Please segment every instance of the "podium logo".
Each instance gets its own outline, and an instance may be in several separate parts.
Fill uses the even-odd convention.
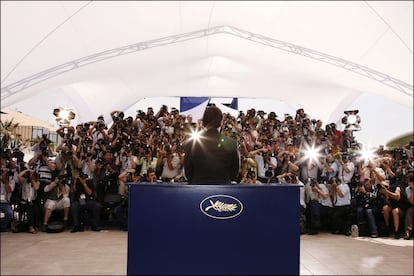
[[[241,201],[234,197],[227,195],[213,195],[208,197],[201,201],[200,206],[200,210],[206,215],[213,218],[218,219],[230,219],[235,217],[241,214],[243,210],[243,205]]]

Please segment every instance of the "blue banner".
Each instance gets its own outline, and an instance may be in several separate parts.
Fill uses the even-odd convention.
[[[183,112],[195,107],[209,99],[209,97],[180,97],[180,112]]]

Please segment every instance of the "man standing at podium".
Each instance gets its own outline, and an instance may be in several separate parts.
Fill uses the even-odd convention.
[[[202,120],[204,131],[200,133],[194,132],[184,145],[185,155],[185,160],[184,164],[186,176],[190,184],[228,184],[236,180],[239,170],[239,155],[237,143],[235,140],[219,133],[219,129],[222,123],[223,115],[219,108],[213,106],[207,108],[204,113]]]

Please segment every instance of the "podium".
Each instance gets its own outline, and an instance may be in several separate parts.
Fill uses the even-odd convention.
[[[155,184],[137,184],[129,183],[128,241],[127,275],[285,275],[299,275],[300,250],[299,207],[299,185],[264,184],[246,185],[195,185],[159,183]]]

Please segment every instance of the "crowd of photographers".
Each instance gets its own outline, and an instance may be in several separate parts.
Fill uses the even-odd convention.
[[[164,182],[186,183],[183,144],[194,132],[203,129],[199,122],[194,122],[190,116],[184,117],[173,107],[170,112],[164,104],[156,113],[150,106],[146,112],[139,110],[135,116],[126,116],[120,111],[111,112],[112,123],[108,125],[102,115],[97,120],[83,123],[75,127],[65,126],[57,130],[62,140],[53,153],[49,139],[45,136],[33,147],[34,157],[26,163],[21,152],[2,149],[1,162],[2,169],[1,196],[2,228],[10,227],[10,223],[14,218],[13,207],[27,215],[28,231],[35,234],[38,229],[45,231],[51,227],[54,210],[60,210],[64,229],[71,223],[73,232],[84,231],[85,220],[93,231],[98,231],[105,221],[114,219],[122,228],[127,229],[127,182]],[[301,184],[301,227],[310,234],[317,234],[320,229],[351,236],[351,225],[358,225],[359,234],[374,237],[393,234],[395,238],[403,237],[407,239],[412,238],[413,194],[413,141],[404,147],[388,150],[379,147],[372,159],[362,155],[362,146],[355,140],[351,130],[340,131],[335,123],[323,124],[321,120],[313,119],[301,108],[294,115],[286,114],[281,118],[274,112],[267,113],[251,109],[234,117],[225,113],[220,131],[238,141],[240,153],[240,174],[233,182],[244,184],[267,183]]]

